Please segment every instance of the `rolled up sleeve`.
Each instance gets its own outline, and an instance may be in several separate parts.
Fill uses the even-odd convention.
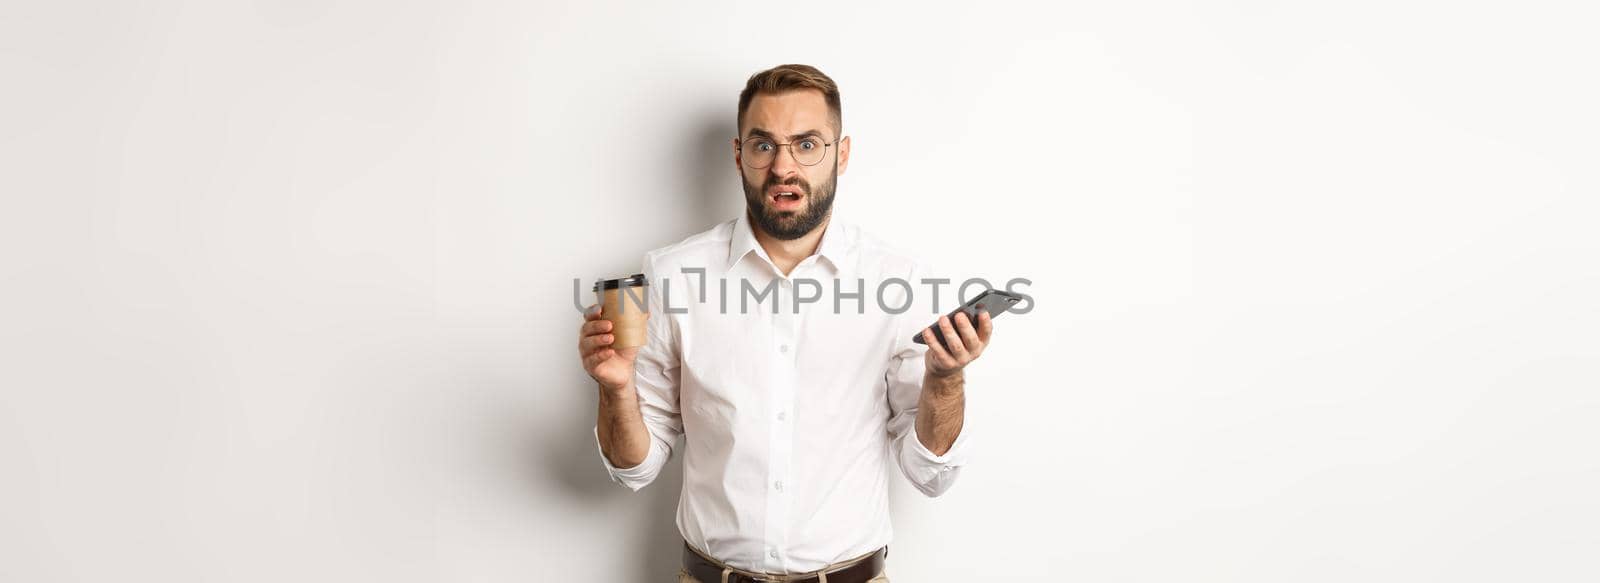
[[[658,438],[653,431],[650,448],[644,461],[632,468],[618,468],[609,462],[600,446],[596,427],[594,431],[597,450],[600,454],[601,461],[613,482],[627,487],[636,492],[653,481],[670,457],[671,447]]]

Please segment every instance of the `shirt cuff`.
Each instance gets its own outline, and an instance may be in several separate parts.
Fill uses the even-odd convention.
[[[944,455],[936,455],[924,446],[918,436],[914,422],[909,435],[909,446],[915,456],[927,465],[938,466],[944,469],[959,467],[965,465],[967,460],[966,445],[969,435],[969,428],[964,424],[956,439]]]
[[[960,468],[966,464],[969,455],[970,427],[964,426],[949,450],[943,455],[936,455],[922,445],[913,423],[911,430],[906,433],[901,448],[901,456],[902,468],[914,486],[926,496],[937,497],[949,489],[960,474]]]
[[[641,463],[630,468],[622,469],[616,468],[605,455],[598,438],[598,429],[596,425],[593,430],[597,452],[610,478],[613,482],[637,491],[652,481],[659,467],[664,464],[667,452],[661,448],[657,447],[653,437],[646,458]]]

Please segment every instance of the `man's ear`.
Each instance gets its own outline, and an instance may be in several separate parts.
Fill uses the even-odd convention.
[[[742,169],[742,164],[740,150],[740,141],[737,137],[732,139],[731,143],[732,143],[734,158],[736,169]]]
[[[838,148],[838,155],[839,165],[838,174],[843,174],[847,171],[850,151],[850,137],[846,136],[840,142]]]

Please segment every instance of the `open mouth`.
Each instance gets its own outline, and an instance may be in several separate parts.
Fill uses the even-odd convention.
[[[782,203],[799,201],[803,197],[803,193],[798,186],[776,186],[768,190],[768,197],[775,202]]]

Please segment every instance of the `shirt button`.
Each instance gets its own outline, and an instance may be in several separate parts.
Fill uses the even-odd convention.
[[[777,415],[777,420],[782,421],[786,420],[786,413],[784,412],[779,412]]]
[[[774,559],[778,558],[778,553],[774,548],[773,550],[769,550],[769,556]]]
[[[785,353],[789,350],[787,344],[782,344],[779,348],[780,353]]]
[[[779,481],[775,482],[775,489],[780,492],[784,491],[783,490],[783,483],[782,481]]]

